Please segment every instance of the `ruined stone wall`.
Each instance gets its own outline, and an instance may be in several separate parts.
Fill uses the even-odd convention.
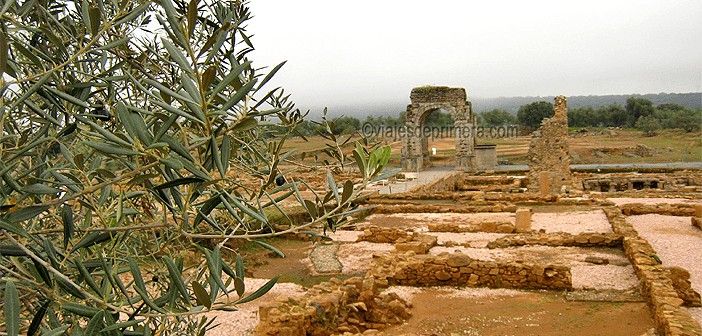
[[[533,233],[518,234],[502,237],[488,243],[487,248],[502,248],[520,246],[542,245],[543,246],[564,246],[587,247],[620,247],[622,244],[622,235],[614,233],[598,233],[592,232],[573,234],[560,232],[552,233],[543,233],[537,232]]]
[[[410,230],[406,230],[397,228],[385,227],[369,226],[363,228],[363,232],[357,239],[357,241],[366,241],[374,243],[394,243],[401,239],[407,239],[411,238],[413,234]]]
[[[702,327],[690,314],[687,310],[683,308],[684,300],[680,298],[671,277],[670,271],[664,267],[654,258],[656,252],[646,239],[640,237],[635,229],[627,221],[618,207],[608,207],[603,209],[609,220],[614,232],[624,236],[623,245],[625,254],[633,266],[636,274],[642,283],[643,291],[653,315],[657,330],[660,334],[668,336],[685,336],[702,335]]]
[[[505,233],[512,233],[516,231],[515,223],[504,221],[483,221],[481,222],[462,225],[454,223],[428,223],[428,232],[448,232],[455,233],[478,232]]]
[[[652,204],[631,203],[620,206],[624,215],[628,216],[648,214],[655,214],[675,216],[695,216],[695,204],[672,204],[668,203]]]
[[[470,205],[466,204],[446,205],[420,204],[399,204],[395,205],[389,204],[384,204],[375,206],[372,211],[373,214],[384,214],[407,213],[465,213],[488,212],[515,212],[518,206],[508,203],[489,203],[491,204],[479,205]]]
[[[412,253],[402,255],[394,255],[377,257],[374,267],[368,272],[376,277],[384,279],[391,285],[424,286],[451,286],[474,287],[537,289],[554,289],[559,290],[572,288],[572,281],[570,269],[565,266],[518,262],[503,262],[476,260],[462,253],[443,253],[439,255],[416,255]]]
[[[347,332],[358,333],[368,329],[381,329],[393,324],[398,324],[410,317],[409,304],[393,293],[381,294],[382,289],[387,288],[387,282],[370,277],[357,277],[342,281],[334,278],[328,282],[313,286],[305,295],[299,298],[287,298],[283,301],[278,301],[264,305],[259,308],[260,322],[255,330],[255,335],[296,336],[302,335],[315,336],[329,335]]]
[[[568,140],[568,127],[566,97],[562,96],[556,96],[554,106],[554,117],[543,120],[539,129],[532,134],[528,155],[529,160],[528,185],[529,190],[544,193],[559,193],[563,186],[570,186],[571,182],[570,161]]]
[[[702,172],[682,170],[683,171],[645,172],[607,173],[590,173],[578,172],[573,174],[573,185],[579,186],[586,191],[592,191],[614,193],[620,193],[624,195],[632,194],[639,195],[642,193],[651,194],[677,192],[687,192],[692,193],[702,191]]]

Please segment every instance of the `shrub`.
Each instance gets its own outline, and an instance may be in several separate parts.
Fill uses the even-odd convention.
[[[658,119],[653,116],[643,116],[638,119],[635,125],[636,128],[643,131],[646,136],[654,136],[662,128],[660,123]]]

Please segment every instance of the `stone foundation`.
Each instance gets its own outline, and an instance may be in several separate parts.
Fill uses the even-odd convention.
[[[297,336],[301,335],[318,336],[349,332],[354,333],[360,333],[368,329],[382,329],[390,325],[398,324],[410,317],[409,309],[410,305],[393,293],[381,294],[381,290],[387,287],[387,283],[370,277],[361,278],[356,277],[343,281],[336,279],[312,287],[305,296],[267,304],[259,308],[260,322],[255,331],[255,335]]]
[[[655,214],[675,216],[695,216],[695,205],[691,204],[671,204],[667,203],[653,204],[632,203],[621,206],[622,213],[627,216],[649,214]]]
[[[366,226],[364,230],[363,234],[358,237],[356,241],[366,241],[376,243],[393,243],[397,252],[404,252],[411,251],[418,254],[426,254],[433,247],[437,245],[438,238],[434,236],[419,233],[396,228],[392,228],[372,226]]]
[[[659,333],[669,336],[690,336],[702,334],[702,327],[690,314],[687,310],[682,307],[684,300],[680,298],[670,278],[670,271],[661,266],[655,258],[656,252],[648,241],[639,236],[635,229],[627,222],[619,208],[609,207],[604,209],[615,233],[624,235],[623,245],[625,254],[633,266],[636,273],[642,284],[643,292],[646,297]]]
[[[401,252],[406,252],[411,251],[418,254],[427,254],[432,247],[437,246],[438,238],[435,236],[423,234],[418,234],[416,233],[411,237],[397,240],[395,243],[395,247],[396,251]]]
[[[468,225],[462,225],[450,223],[432,223],[428,224],[428,230],[431,232],[448,232],[455,233],[478,232],[507,233],[511,233],[515,232],[515,224],[508,222],[499,222],[488,221],[484,222],[476,223]]]
[[[573,288],[570,270],[567,266],[553,265],[547,265],[522,262],[501,262],[476,260],[462,253],[431,255],[416,255],[412,253],[401,255],[394,255],[379,257],[369,273],[386,281],[391,285],[424,286],[450,286],[504,288],[537,289],[549,289],[560,290]]]
[[[372,226],[368,226],[363,228],[363,233],[357,239],[357,241],[366,241],[374,243],[394,243],[401,239],[412,238],[413,232],[406,230],[395,228],[382,227]]]
[[[374,214],[416,213],[468,213],[491,212],[516,212],[517,206],[513,204],[497,203],[498,204],[486,205],[442,205],[420,204],[398,204],[396,205],[386,204],[375,206],[372,212]]]
[[[678,295],[683,301],[683,305],[690,307],[702,307],[701,295],[692,288],[690,280],[690,275],[688,271],[680,267],[670,267],[666,269],[669,271],[669,277]]]
[[[558,232],[556,233],[538,233],[518,234],[510,236],[502,237],[488,243],[487,247],[492,249],[497,248],[502,248],[520,246],[530,246],[534,245],[553,246],[590,247],[618,247],[622,246],[622,235],[614,233],[587,233],[573,234]]]

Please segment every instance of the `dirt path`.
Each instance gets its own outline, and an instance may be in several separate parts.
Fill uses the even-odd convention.
[[[471,289],[464,290],[442,289],[424,289],[412,295],[413,317],[403,325],[384,330],[382,335],[460,335],[503,336],[513,335],[526,336],[530,335],[609,336],[640,336],[654,326],[645,303],[623,302],[582,302],[566,301],[562,294],[550,292],[521,292],[509,291],[505,296],[502,290],[472,289],[486,294],[470,295]]]

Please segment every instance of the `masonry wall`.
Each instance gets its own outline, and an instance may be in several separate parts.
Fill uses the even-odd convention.
[[[559,193],[562,186],[569,186],[571,182],[569,147],[567,142],[568,134],[567,105],[565,96],[559,96],[555,98],[554,109],[554,117],[543,120],[539,129],[532,134],[528,155],[529,161],[529,171],[527,175],[529,181],[528,188],[532,191],[539,191],[543,193]]]
[[[443,253],[439,255],[416,255],[412,253],[402,255],[392,255],[384,257],[379,257],[370,272],[376,277],[383,278],[391,285],[424,286],[452,286],[504,288],[539,289],[554,289],[559,290],[572,288],[571,270],[566,266],[537,264],[522,262],[501,262],[477,260],[461,253]]]
[[[360,333],[368,329],[381,329],[393,324],[398,324],[410,317],[409,304],[393,293],[381,293],[382,289],[387,288],[387,283],[370,277],[355,277],[343,281],[336,279],[332,279],[328,282],[313,286],[302,298],[289,298],[263,305],[259,309],[260,322],[255,331],[255,335],[280,336],[297,336],[301,335],[318,336],[346,333]]]

